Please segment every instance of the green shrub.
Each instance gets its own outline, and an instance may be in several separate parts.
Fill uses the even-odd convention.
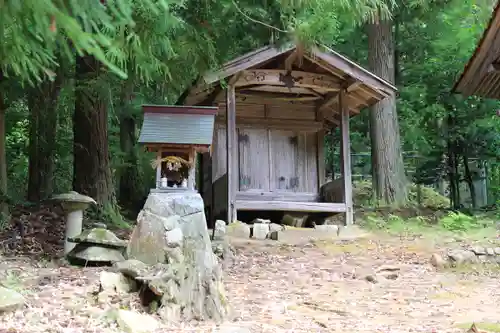
[[[447,230],[456,232],[457,231],[467,231],[472,229],[476,229],[481,227],[481,225],[477,219],[477,218],[470,216],[464,214],[459,212],[450,212],[445,216],[440,219],[438,223],[443,228]]]

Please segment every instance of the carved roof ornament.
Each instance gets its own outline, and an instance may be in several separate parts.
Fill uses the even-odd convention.
[[[279,80],[284,83],[285,86],[290,89],[294,87],[295,86],[295,82],[297,82],[303,79],[302,77],[298,77],[298,78],[293,77],[291,73],[293,71],[289,70],[288,70],[286,74],[284,75],[280,73],[279,76]]]

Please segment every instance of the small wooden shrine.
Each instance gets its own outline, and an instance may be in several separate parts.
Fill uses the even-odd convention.
[[[205,74],[182,96],[178,104],[191,105],[209,105],[218,107],[212,154],[202,154],[203,178],[200,191],[211,216],[227,215],[227,222],[237,219],[237,211],[277,211],[308,212],[330,214],[342,213],[346,215],[346,224],[353,224],[353,213],[349,124],[350,117],[359,114],[360,110],[389,97],[393,98],[397,90],[394,86],[327,47],[318,45],[306,50],[295,45],[289,45],[279,48],[272,45],[246,54],[227,63],[219,71]],[[342,178],[334,180],[340,194],[337,199],[326,202],[320,192],[327,182],[325,175],[325,154],[324,139],[327,132],[337,126],[341,128]]]
[[[156,171],[156,190],[169,191],[187,190],[192,191],[196,190],[196,177],[197,153],[210,152],[213,136],[215,116],[217,112],[217,107],[162,106],[158,105],[143,105],[144,119],[140,133],[139,142],[149,151],[158,153],[151,164]]]

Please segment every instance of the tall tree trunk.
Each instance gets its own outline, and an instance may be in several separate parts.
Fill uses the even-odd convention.
[[[99,76],[102,72],[102,65],[95,57],[87,56],[77,57],[76,66],[76,77],[75,108],[73,121],[74,141],[74,167],[73,187],[75,191],[93,197],[101,205],[113,202],[114,196],[108,146],[107,102],[98,88]]]
[[[7,107],[5,100],[5,97],[0,90],[0,213],[5,216],[9,214],[8,198],[7,177],[7,170],[6,147],[6,138],[5,119],[5,115]],[[5,83],[5,78],[3,73],[0,69],[0,86]]]
[[[28,190],[27,199],[32,202],[37,202],[46,199],[51,196],[53,191],[55,148],[57,129],[58,123],[57,104],[62,82],[62,75],[57,75],[54,81],[44,81],[37,87],[30,90],[28,98],[28,105],[30,112],[30,129],[29,152],[28,185]]]
[[[455,153],[453,144],[451,140],[449,140],[448,145],[448,171],[450,194],[450,203],[452,209],[457,209],[460,203],[459,194],[458,196],[459,190],[457,180],[456,170],[455,163]]]
[[[129,76],[129,79],[124,83],[121,100],[120,129],[120,146],[124,156],[124,164],[120,170],[119,191],[119,200],[122,206],[135,207],[138,203],[142,204],[143,195],[141,185],[141,180],[138,165],[137,166],[138,158],[136,150],[136,120],[132,109],[132,105],[134,86],[133,78]]]
[[[407,202],[407,184],[401,150],[399,126],[396,109],[396,101],[393,94],[372,107],[370,111],[370,129],[371,133],[373,185],[376,199],[390,205],[401,205]],[[374,73],[389,82],[394,83],[394,43],[392,29],[392,21],[384,20],[376,23],[368,24],[369,64]]]
[[[466,154],[463,154],[462,159],[463,157],[464,171],[465,179],[468,185],[471,199],[472,206],[473,210],[477,208],[477,198],[476,194],[474,181],[469,165],[469,160]]]

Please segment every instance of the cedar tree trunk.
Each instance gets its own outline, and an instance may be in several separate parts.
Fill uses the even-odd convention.
[[[141,180],[138,165],[138,158],[136,150],[136,120],[132,110],[133,91],[134,87],[133,80],[131,77],[124,83],[121,101],[120,130],[120,146],[124,156],[124,164],[121,169],[120,173],[119,190],[119,200],[121,205],[135,208],[137,204],[142,205],[143,195],[141,185]]]
[[[6,215],[9,213],[7,197],[7,171],[6,148],[6,142],[5,119],[5,115],[7,107],[5,103],[5,97],[0,90],[0,212]],[[0,69],[0,83],[2,83],[5,79],[2,71]]]
[[[30,90],[28,98],[28,105],[30,112],[29,166],[28,171],[28,189],[27,200],[33,202],[37,202],[49,198],[53,193],[54,168],[56,135],[58,126],[57,101],[61,89],[62,75],[57,75],[54,81],[44,81],[37,87]]]
[[[407,184],[401,150],[399,127],[394,94],[375,105],[370,109],[370,128],[372,151],[372,161],[373,183],[375,198],[383,203],[397,206],[403,204],[407,201]],[[368,24],[369,64],[373,73],[394,84],[394,43],[392,29],[392,21],[384,20],[374,23]]]
[[[74,164],[73,187],[75,191],[93,197],[101,205],[111,203],[114,195],[108,146],[107,102],[98,88],[98,82],[102,69],[102,64],[92,56],[77,57],[76,64],[76,77],[75,108],[73,121],[74,141]]]

